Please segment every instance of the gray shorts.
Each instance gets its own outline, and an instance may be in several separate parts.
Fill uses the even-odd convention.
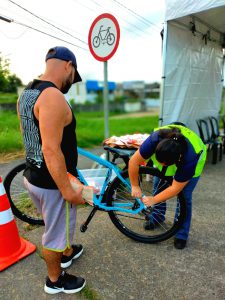
[[[75,228],[76,218],[76,206],[71,204],[63,199],[62,195],[59,190],[55,189],[54,190],[48,189],[40,188],[29,183],[24,176],[24,183],[29,192],[30,196],[38,210],[42,214],[45,225],[45,229],[44,233],[42,237],[42,244],[44,248],[55,251],[61,252],[70,247],[71,246]]]

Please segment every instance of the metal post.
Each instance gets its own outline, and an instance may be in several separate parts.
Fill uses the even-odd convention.
[[[162,66],[162,78],[160,88],[160,105],[159,122],[159,126],[165,125],[163,118],[164,118],[164,106],[165,90],[164,92],[165,84],[165,71],[166,60],[167,50],[166,43],[167,45],[168,26],[168,22],[165,22],[164,28],[163,41],[163,46],[162,53],[163,57]]]
[[[107,65],[107,61],[104,61],[104,92],[103,98],[104,104],[104,126],[105,130],[104,135],[105,133],[105,139],[109,137],[109,119],[108,117],[109,113],[108,96],[108,81],[107,76],[108,78]]]

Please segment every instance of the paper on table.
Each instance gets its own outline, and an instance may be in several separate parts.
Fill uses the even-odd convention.
[[[82,195],[83,198],[88,204],[93,206],[93,200],[94,188],[90,186],[84,186],[81,184],[79,184],[79,180],[74,176],[68,172],[68,174],[67,172],[71,184],[74,190],[77,190],[81,185],[83,186]]]
[[[111,147],[128,148],[136,148],[138,149],[145,139],[149,137],[149,134],[142,134],[136,133],[138,134],[128,135],[124,135],[119,137],[115,136],[113,136],[104,140],[103,144]]]

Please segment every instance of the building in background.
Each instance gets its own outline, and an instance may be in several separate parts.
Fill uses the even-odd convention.
[[[109,101],[113,110],[114,105],[116,110],[120,110],[123,106],[122,111],[129,112],[148,110],[159,107],[159,83],[146,83],[143,81],[128,81],[120,83],[110,82],[109,80],[108,85],[108,91]],[[103,105],[103,96],[104,84],[102,81],[92,80],[87,80],[73,85],[66,96],[66,99],[71,103],[79,105],[88,104],[96,105],[99,104]]]
[[[100,97],[102,97],[104,85],[104,83],[100,81],[94,80],[88,80],[83,82],[79,82],[73,85],[69,91],[66,96],[67,100],[69,100],[73,99],[76,103],[80,104],[84,104],[87,102],[92,103],[96,103]],[[115,98],[116,83],[114,82],[108,82],[109,98],[112,102]]]

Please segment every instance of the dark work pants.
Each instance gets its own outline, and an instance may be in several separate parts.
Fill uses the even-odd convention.
[[[188,238],[189,233],[190,229],[192,214],[192,194],[197,184],[200,177],[194,177],[196,178],[192,178],[184,188],[183,190],[184,196],[186,200],[187,206],[187,213],[186,218],[184,222],[181,227],[176,234],[176,238],[187,240]],[[163,222],[165,218],[164,215],[165,215],[166,207],[166,202],[161,203],[157,205],[157,210],[152,212],[151,216],[150,217],[150,222]],[[159,188],[160,183],[160,179],[158,177],[154,177],[154,195],[156,189]],[[160,188],[160,193],[163,189],[167,188]]]

